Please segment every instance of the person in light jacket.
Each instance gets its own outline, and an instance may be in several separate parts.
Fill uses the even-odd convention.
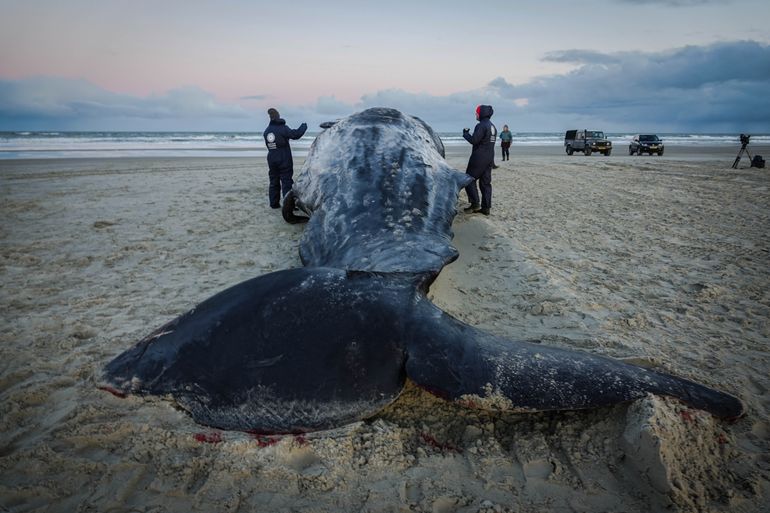
[[[510,160],[509,151],[512,141],[512,134],[509,129],[508,125],[504,125],[503,129],[500,133],[501,146],[502,152],[502,161]]]

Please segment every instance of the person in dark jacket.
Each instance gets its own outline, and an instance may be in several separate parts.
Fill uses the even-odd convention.
[[[465,172],[475,180],[465,188],[471,205],[464,210],[468,213],[480,212],[485,215],[490,215],[492,189],[491,184],[491,171],[494,165],[494,150],[498,131],[490,119],[494,112],[491,105],[479,105],[476,109],[476,117],[478,121],[472,135],[467,128],[463,130],[463,137],[473,146],[471,155]],[[481,202],[479,202],[479,192],[477,186],[478,181],[481,192]]]
[[[268,150],[267,158],[269,170],[269,201],[271,208],[281,208],[280,199],[290,191],[293,185],[293,161],[289,140],[302,138],[307,129],[307,124],[303,122],[297,129],[292,129],[287,126],[285,120],[281,118],[279,112],[273,108],[267,110],[270,120],[269,124],[263,133],[264,140]]]

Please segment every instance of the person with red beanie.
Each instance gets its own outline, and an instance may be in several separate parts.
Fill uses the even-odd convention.
[[[463,130],[463,137],[473,146],[467,167],[466,172],[475,180],[465,188],[470,205],[463,210],[467,213],[475,213],[480,212],[485,215],[490,215],[492,190],[491,185],[491,172],[494,166],[494,150],[498,131],[490,119],[494,112],[491,105],[478,105],[476,109],[476,117],[478,121],[471,136],[468,128]],[[479,186],[481,191],[481,202],[479,202]]]

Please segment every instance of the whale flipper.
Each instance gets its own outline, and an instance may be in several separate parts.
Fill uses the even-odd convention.
[[[109,387],[120,393],[146,395],[170,395],[199,423],[219,428],[264,433],[292,433],[331,428],[370,416],[397,397],[402,389],[405,379],[401,329],[394,322],[394,308],[406,308],[414,294],[414,284],[333,269],[301,268],[267,274],[236,285],[210,298],[156,331],[106,365],[104,379]]]
[[[481,331],[450,316],[425,299],[416,309],[420,322],[416,323],[407,342],[408,358],[406,368],[408,377],[422,387],[439,396],[493,409],[531,411],[582,409],[612,405],[641,398],[649,393],[674,397],[698,409],[702,409],[722,418],[736,418],[744,415],[744,406],[740,400],[730,395],[681,378],[589,353],[558,348],[535,343],[510,341]]]
[[[291,224],[305,223],[309,221],[309,217],[305,216],[297,216],[294,211],[301,207],[297,206],[296,196],[292,190],[289,190],[285,196],[284,196],[282,208],[282,216],[285,221]]]

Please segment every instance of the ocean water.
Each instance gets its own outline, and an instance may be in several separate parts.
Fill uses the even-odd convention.
[[[0,132],[0,159],[129,157],[239,156],[260,157],[267,155],[261,133],[255,132],[21,132]],[[740,146],[738,134],[710,134],[664,133],[659,135],[667,145],[710,146]],[[513,146],[561,146],[563,142],[563,132],[513,132]],[[317,133],[307,133],[301,140],[291,142],[295,156],[305,156]],[[446,147],[467,145],[460,133],[439,133]],[[607,137],[617,146],[625,146],[635,134],[607,132]],[[751,142],[757,144],[770,144],[770,134],[752,135]]]

